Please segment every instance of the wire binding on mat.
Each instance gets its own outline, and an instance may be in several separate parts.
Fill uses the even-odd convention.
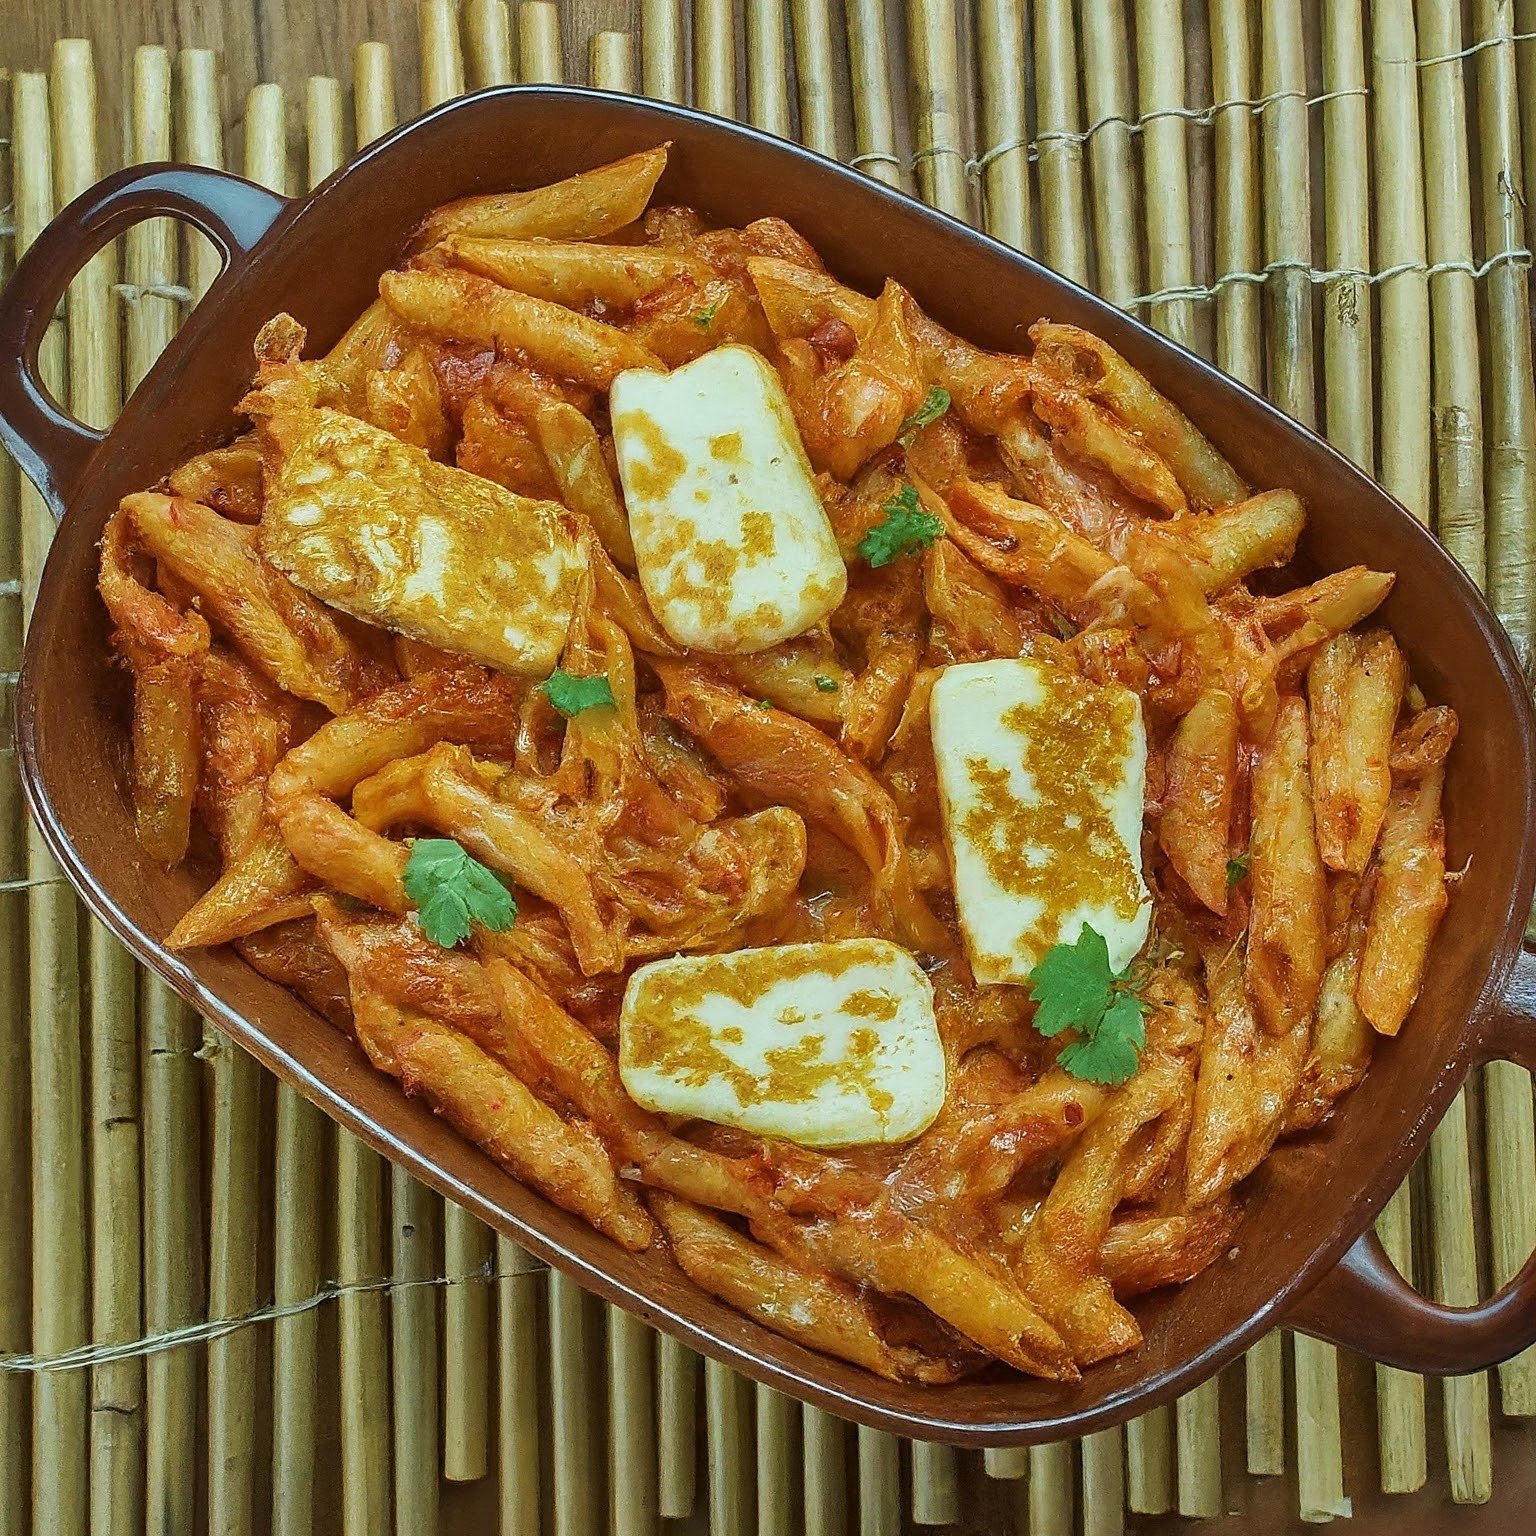
[[[1463,272],[1477,281],[1501,265],[1530,266],[1534,254],[1528,249],[1521,247],[1499,251],[1480,264],[1463,261],[1447,261],[1435,263],[1406,262],[1373,272],[1362,269],[1318,269],[1299,259],[1277,259],[1259,270],[1224,274],[1209,285],[1192,285],[1168,288],[1126,300],[1127,308],[1177,301],[1208,301],[1228,287],[1246,284],[1262,284],[1273,274],[1282,271],[1298,271],[1306,274],[1311,283],[1323,284],[1346,279],[1373,286],[1407,273],[1420,273],[1430,277],[1451,272]]]
[[[860,168],[869,164],[886,164],[899,168],[903,167],[903,162],[896,154],[885,151],[869,151],[853,156],[847,163],[851,168]]]
[[[307,1297],[291,1303],[269,1305],[238,1317],[212,1319],[149,1335],[136,1340],[110,1344],[85,1344],[50,1355],[0,1354],[0,1372],[35,1374],[81,1369],[149,1355],[190,1344],[211,1342],[249,1326],[299,1315],[342,1296],[469,1283],[486,1284],[548,1269],[542,1262],[529,1258],[527,1267],[502,1270],[492,1269],[489,1263],[477,1274],[398,1280],[388,1277],[344,1284],[330,1283]]]
[[[158,283],[147,284],[119,283],[113,285],[113,289],[128,305],[134,305],[149,297],[161,298],[188,305],[193,302],[194,296],[190,288],[180,284]]]
[[[0,893],[18,892],[38,888],[66,884],[62,876],[48,876],[42,877],[7,880],[0,880]],[[14,750],[6,747],[6,752]]]
[[[1506,37],[1482,38],[1456,52],[1414,60],[1418,68],[1425,68],[1441,64],[1464,60],[1487,49],[1506,44],[1536,41],[1536,33],[1516,33]]]

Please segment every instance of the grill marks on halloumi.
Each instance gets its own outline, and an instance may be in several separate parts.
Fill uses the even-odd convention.
[[[913,1137],[933,1121],[944,1101],[946,1070],[929,981],[908,952],[885,940],[860,940],[788,945],[658,961],[640,968],[629,978],[620,1019],[619,1067],[626,1090],[637,1102],[661,1113],[697,1118],[815,1146],[900,1142]]]
[[[558,504],[523,498],[484,478],[432,460],[427,454],[360,420],[330,409],[283,410],[267,418],[262,429],[269,453],[268,492],[258,537],[263,555],[300,587],[354,616],[507,672],[540,674],[554,667],[565,639],[585,561],[571,518]]]
[[[770,365],[749,349],[728,344],[666,374],[640,370],[625,372],[614,381],[611,398],[614,440],[642,587],[662,627],[677,644],[729,655],[763,650],[815,626],[843,601],[847,574],[782,385]]]
[[[1025,982],[1048,950],[1059,942],[1074,942],[1085,924],[1104,935],[1113,969],[1122,970],[1146,942],[1152,908],[1140,867],[1146,745],[1139,698],[1127,688],[1094,685],[1069,672],[1028,658],[959,664],[946,668],[932,689],[931,722],[941,806],[954,874],[958,918],[977,980],[984,983]]]

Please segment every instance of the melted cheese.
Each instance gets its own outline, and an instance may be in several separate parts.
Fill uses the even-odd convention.
[[[667,374],[633,369],[618,376],[610,393],[614,440],[642,587],[662,627],[678,644],[726,655],[764,650],[815,625],[843,601],[847,575],[778,375],[758,354],[741,346],[723,346]]]
[[[543,673],[555,666],[572,616],[584,556],[559,505],[523,498],[488,480],[430,459],[423,451],[357,419],[326,409],[283,411],[268,420],[265,434],[277,453],[269,468],[259,541],[264,556],[300,587],[359,618],[511,673]]]
[[[931,722],[941,806],[954,875],[958,916],[976,978],[985,983],[1023,982],[1053,944],[1074,941],[1086,924],[1105,936],[1112,967],[1125,967],[1147,940],[1151,905],[1140,867],[1146,745],[1139,698],[1127,688],[1089,684],[1071,673],[1030,659],[962,663],[945,668],[931,692]]]
[[[943,1106],[946,1063],[934,1016],[931,984],[908,952],[884,940],[860,940],[792,945],[658,961],[637,969],[628,983],[621,1011],[619,1057],[623,1085],[635,1101],[662,1114],[702,1119],[816,1146],[905,1141],[925,1128]]]

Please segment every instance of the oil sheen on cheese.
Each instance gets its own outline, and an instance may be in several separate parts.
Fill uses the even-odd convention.
[[[614,439],[641,585],[661,626],[678,645],[721,654],[740,654],[766,649],[817,624],[843,600],[847,574],[780,380],[771,366],[752,350],[728,344],[670,372],[631,370],[617,376],[610,395]]]
[[[943,820],[953,868],[958,917],[976,979],[984,983],[1022,983],[1056,942],[1074,942],[1086,924],[1105,936],[1112,967],[1123,970],[1147,938],[1151,907],[1140,864],[1146,744],[1139,697],[1127,688],[1095,685],[1065,670],[1029,658],[949,665],[933,686],[931,724]]]
[[[277,412],[264,426],[269,449],[267,496],[257,539],[266,558],[299,586],[349,614],[506,672],[538,674],[552,670],[564,644],[585,559],[568,516],[559,505],[518,496],[491,481],[433,460],[423,451],[355,418],[325,408]]]
[[[682,956],[641,966],[630,978],[621,1010],[619,1056],[622,1081],[634,1101],[662,1114],[706,1120],[811,1146],[893,1143],[912,1138],[931,1123],[945,1099],[945,1059],[934,1015],[932,986],[908,951],[881,939],[856,939],[752,949],[712,956]]]

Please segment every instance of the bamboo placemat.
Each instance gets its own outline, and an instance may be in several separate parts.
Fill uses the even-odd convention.
[[[22,814],[8,737],[0,744],[0,1536],[261,1531],[587,1533],[673,1530],[879,1536],[931,1526],[1052,1536],[1183,1529],[1281,1531],[1349,1515],[1360,1532],[1528,1530],[1536,1491],[1536,1354],[1484,1375],[1430,1384],[1279,1332],[1177,1405],[1074,1444],[973,1455],[853,1428],[713,1366],[586,1296],[335,1129],[136,969],[73,900]],[[99,100],[89,43],[60,40],[45,71],[14,71],[4,92],[7,266],[62,204],[106,170],[97,130],[120,121],[126,157],[222,163],[288,193],[306,187],[410,112],[493,82],[569,80],[695,103],[804,140],[1050,261],[1318,426],[1432,526],[1484,588],[1529,665],[1536,642],[1536,426],[1523,165],[1536,166],[1536,3],[1375,0],[845,0],[634,0],[630,29],[575,35],[571,12],[541,0],[422,0],[420,80],[398,79],[386,46],[358,45],[352,82],[310,78],[300,102],[270,83],[225,103],[215,55],[138,48],[127,102]],[[1435,1296],[1464,1304],[1512,1274],[1536,1241],[1536,1138],[1530,1077],[1497,1063],[1469,1084],[1380,1226],[1397,1262]],[[106,424],[218,270],[211,246],[158,220],[92,260],[74,284],[44,347],[44,372],[82,420]],[[0,465],[0,678],[8,685],[52,525],[36,494]]]

